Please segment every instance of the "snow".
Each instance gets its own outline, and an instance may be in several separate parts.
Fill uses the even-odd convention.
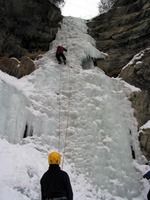
[[[87,33],[87,28],[84,20],[79,18],[65,17],[55,40],[50,46],[50,50],[39,60],[35,62],[37,67],[33,73],[18,80],[0,71],[0,108],[1,112],[0,117],[0,159],[1,163],[0,168],[0,200],[36,200],[40,199],[40,186],[39,182],[42,175],[48,168],[47,156],[52,151],[59,151],[64,159],[63,170],[67,171],[70,177],[74,193],[74,199],[79,200],[140,200],[146,199],[146,194],[148,190],[148,183],[142,177],[149,166],[144,165],[138,142],[137,123],[134,117],[134,113],[130,103],[126,95],[126,87],[120,79],[115,79],[107,77],[101,70],[93,65],[93,58],[107,59],[107,54],[98,51],[95,46],[95,41]],[[58,44],[67,47],[67,65],[58,65],[55,56],[55,51]],[[131,147],[134,151],[137,158],[133,161],[131,152]],[[128,86],[129,91],[134,89]],[[24,135],[29,136],[23,139]]]
[[[150,119],[147,123],[140,127],[140,129],[146,129],[150,128]]]
[[[133,57],[129,63],[125,66],[124,66],[122,70],[123,70],[129,66],[131,66],[135,67],[137,65],[142,64],[142,61],[141,60],[144,56],[146,51],[149,51],[150,48],[145,48],[147,49],[143,50],[134,56]]]
[[[123,90],[127,97],[130,97],[131,93],[137,92],[141,92],[141,89],[129,84],[130,83],[125,82],[122,78],[111,78],[120,82],[121,85],[122,83]]]

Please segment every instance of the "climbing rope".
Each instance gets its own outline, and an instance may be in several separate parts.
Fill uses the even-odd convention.
[[[70,102],[71,98],[71,86],[70,71],[70,66],[68,66],[68,104],[67,108],[68,106],[67,114],[66,127],[65,127],[64,142],[63,152],[62,159],[62,168],[63,170],[64,158],[65,160],[66,147],[67,143],[68,131],[69,124],[70,114],[70,110],[71,100]]]
[[[67,143],[68,129],[69,125],[70,113],[70,106],[71,90],[71,85],[70,70],[70,66],[68,66],[68,82],[67,80],[68,86],[68,96],[67,100],[68,98],[67,113],[66,124],[64,130],[65,130],[64,135],[64,141],[62,157],[62,167],[61,167],[63,170],[64,158],[65,160],[66,147]],[[59,93],[57,93],[58,97],[58,101],[59,109],[58,113],[59,113],[58,121],[59,125],[58,130],[58,152],[60,152],[61,135],[61,101],[62,79],[62,74],[60,69],[59,71]]]
[[[58,111],[59,115],[59,125],[58,138],[58,153],[60,150],[60,142],[61,128],[61,124],[60,126],[61,121],[61,117],[60,113],[61,107],[61,91],[62,81],[61,76],[61,72],[59,69],[59,91],[58,96],[59,96],[58,100],[59,108],[59,113]]]

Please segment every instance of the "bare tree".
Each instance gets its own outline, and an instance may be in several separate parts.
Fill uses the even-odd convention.
[[[117,0],[100,0],[99,7],[99,11],[100,13],[107,12],[112,6],[115,2]]]
[[[65,1],[64,3],[64,0],[49,0],[50,2],[58,7],[61,5],[61,6],[64,5]]]

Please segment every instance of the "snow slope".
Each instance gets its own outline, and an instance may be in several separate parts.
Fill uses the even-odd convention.
[[[63,169],[67,171],[70,177],[72,183],[74,194],[74,199],[78,200],[127,199],[142,200],[146,199],[146,193],[148,190],[148,183],[142,179],[142,173],[144,173],[150,168],[141,164],[141,154],[139,149],[137,129],[137,123],[134,117],[131,105],[125,94],[130,92],[131,88],[119,79],[113,79],[106,76],[103,71],[93,65],[93,58],[107,58],[107,54],[98,51],[95,47],[95,41],[87,33],[87,28],[84,20],[79,18],[65,17],[55,40],[50,46],[50,50],[46,53],[42,59],[36,61],[37,70],[30,75],[22,78],[19,80],[4,73],[0,72],[0,108],[1,112],[0,117],[0,159],[1,163],[0,168],[0,200],[30,200],[36,200],[40,199],[40,187],[39,182],[42,175],[48,167],[47,162],[47,156],[49,152],[54,150],[59,151],[62,155],[63,165]],[[55,56],[55,52],[57,45],[64,45],[68,51],[66,55],[67,59],[67,65],[58,65]],[[133,162],[131,149],[134,151],[136,160]],[[22,138],[26,135],[34,137]],[[132,90],[137,90],[137,88],[132,87]]]

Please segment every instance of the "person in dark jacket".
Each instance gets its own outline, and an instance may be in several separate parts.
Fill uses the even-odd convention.
[[[143,178],[147,178],[145,179],[150,180],[150,171],[147,172],[147,173],[143,175]],[[147,195],[147,199],[150,200],[150,189]]]
[[[67,52],[67,49],[62,46],[58,46],[56,52],[56,57],[60,65],[62,63],[62,59],[65,65],[66,63],[66,58],[63,52],[65,52],[63,51]]]
[[[60,154],[56,152],[51,152],[48,157],[49,169],[45,172],[40,181],[41,186],[41,190],[42,200],[73,200],[73,193],[72,188],[68,174],[64,171],[60,169],[59,165],[61,160],[61,158]]]

